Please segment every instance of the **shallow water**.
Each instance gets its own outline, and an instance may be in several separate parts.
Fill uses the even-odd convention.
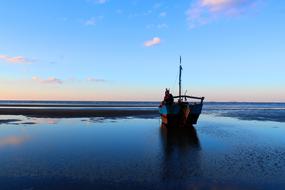
[[[192,129],[180,131],[170,131],[160,127],[160,118],[124,118],[120,119],[86,118],[53,119],[43,118],[27,118],[23,116],[0,116],[0,163],[0,189],[95,189],[178,189],[266,189],[270,188],[283,189],[285,176],[285,123],[269,121],[239,120],[234,118],[217,116],[210,114],[202,114],[197,125]]]

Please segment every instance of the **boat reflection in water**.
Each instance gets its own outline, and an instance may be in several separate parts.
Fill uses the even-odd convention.
[[[162,164],[161,169],[162,169],[161,176],[163,181],[170,181],[183,180],[187,179],[187,181],[192,179],[201,175],[201,158],[200,151],[201,149],[199,139],[196,130],[193,126],[189,126],[181,128],[167,128],[162,125],[160,129],[161,131],[161,135],[162,145],[164,149],[163,153],[164,153],[162,160]]]

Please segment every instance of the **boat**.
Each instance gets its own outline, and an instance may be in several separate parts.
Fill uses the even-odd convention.
[[[177,96],[173,96],[169,93],[169,89],[166,89],[166,95],[164,99],[159,106],[159,113],[161,117],[162,125],[168,127],[183,127],[192,126],[197,123],[199,117],[202,111],[204,97],[198,97],[185,95],[181,95],[181,84],[182,82],[181,80],[182,72],[181,57],[180,55],[179,76],[179,95]],[[166,96],[168,96],[169,100],[167,100]],[[188,100],[192,100],[193,101],[188,101]]]

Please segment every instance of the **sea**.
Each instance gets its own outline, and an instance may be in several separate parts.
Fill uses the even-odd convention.
[[[110,118],[98,117],[74,118],[51,118],[29,117],[18,115],[0,115],[0,190],[35,189],[148,189],[239,189],[284,189],[285,185],[285,103],[229,102],[205,102],[202,113],[197,124],[190,128],[172,131],[163,127],[159,116]],[[159,102],[113,102],[51,101],[0,101],[0,107],[38,108],[81,109],[157,109]]]

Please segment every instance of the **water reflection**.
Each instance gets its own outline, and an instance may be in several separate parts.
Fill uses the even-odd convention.
[[[55,118],[43,118],[31,117],[33,118],[28,118],[29,120],[35,124],[58,124],[60,120],[61,119]]]
[[[164,149],[163,154],[162,167],[162,172],[161,174],[162,180],[179,179],[190,179],[195,176],[201,176],[201,167],[200,152],[201,148],[198,136],[196,130],[193,126],[189,126],[184,128],[172,129],[166,129],[163,125],[160,129],[161,133],[162,144]]]
[[[5,147],[11,145],[18,145],[23,143],[27,141],[30,138],[27,136],[8,136],[6,137],[1,137],[0,140],[0,148]]]

